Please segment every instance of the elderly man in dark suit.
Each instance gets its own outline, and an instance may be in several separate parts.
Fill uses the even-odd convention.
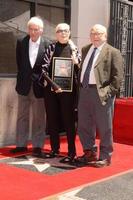
[[[33,77],[35,77],[40,74],[40,66],[42,62],[43,56],[45,50],[50,42],[42,37],[43,29],[43,20],[39,17],[32,17],[28,22],[27,26],[28,28],[28,35],[23,38],[18,39],[16,49],[16,57],[18,69],[17,77],[16,90],[18,94],[18,110],[17,129],[16,144],[16,148],[11,150],[12,153],[23,152],[27,151],[27,145],[29,137],[29,128],[31,124],[32,135],[33,155],[37,156],[41,156],[42,152],[42,148],[44,144],[45,132],[45,126],[44,103],[43,96],[44,98],[44,93],[43,89],[37,82],[33,81]],[[32,122],[30,125],[30,109],[32,112],[31,118]]]
[[[107,43],[107,31],[105,27],[99,24],[95,24],[91,29],[90,34],[91,44],[86,46],[82,48],[82,59],[80,79],[80,89],[78,111],[78,132],[83,148],[84,154],[77,159],[79,163],[86,164],[90,163],[92,165],[96,167],[100,167],[107,166],[111,164],[111,158],[113,150],[112,124],[114,102],[116,94],[119,90],[121,82],[123,78],[123,67],[122,56],[118,50]],[[95,145],[96,131],[98,131],[100,139],[99,157],[97,160],[97,146]]]

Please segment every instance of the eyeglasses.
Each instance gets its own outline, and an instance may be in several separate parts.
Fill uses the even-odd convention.
[[[90,34],[93,36],[101,36],[105,33],[101,32],[91,32]]]
[[[67,29],[62,30],[64,29],[60,30],[62,29],[58,30],[57,29],[56,33],[64,33],[62,32],[67,33],[69,33],[69,30]]]

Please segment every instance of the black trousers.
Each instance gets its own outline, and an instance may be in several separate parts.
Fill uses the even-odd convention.
[[[75,106],[75,102],[76,96],[74,91],[70,93],[69,92],[65,92],[56,94],[55,92],[51,91],[50,87],[46,87],[45,90],[45,102],[47,118],[47,126],[48,132],[50,136],[50,140],[51,148],[53,151],[59,151],[60,147],[60,140],[59,133],[61,129],[62,125],[63,125],[65,133],[66,131],[68,146],[68,156],[74,156],[76,155],[75,140],[76,135],[75,124],[75,110],[74,112]]]

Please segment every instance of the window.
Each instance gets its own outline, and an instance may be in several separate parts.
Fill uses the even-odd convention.
[[[27,30],[27,23],[31,16],[37,15],[41,16],[44,21],[44,36],[50,39],[54,39],[55,32],[55,27],[58,23],[65,22],[70,23],[70,0],[16,0],[1,0],[0,3],[0,53],[1,51],[0,58],[0,73],[1,75],[6,74],[15,74],[17,70],[15,56],[16,41],[17,37],[22,36],[20,35],[25,35]]]

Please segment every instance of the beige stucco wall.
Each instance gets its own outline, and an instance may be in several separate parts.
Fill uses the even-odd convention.
[[[15,143],[16,125],[17,109],[17,95],[14,88],[15,88],[16,80],[15,78],[0,78],[0,146],[11,144]]]
[[[7,145],[11,145],[16,143],[16,128],[17,120],[18,102],[18,97],[17,93],[15,89],[16,83],[16,79],[15,77],[13,78],[0,78],[0,147]],[[29,134],[29,142],[31,138],[31,134],[32,130],[31,128],[32,120],[32,112],[30,109],[30,113]],[[46,112],[45,111],[44,106],[44,101],[43,101],[39,103],[43,104],[42,105],[42,112],[44,112]],[[44,114],[45,117],[45,113]]]
[[[83,46],[86,45],[89,41],[89,31],[91,27],[95,24],[101,24],[107,27],[108,27],[109,23],[109,16],[110,4],[110,0],[72,0],[71,3],[71,26],[72,38],[76,43],[81,50],[82,45]]]
[[[16,125],[17,117],[18,103],[18,99],[17,94],[15,90],[16,80],[16,78],[0,78],[0,147],[7,145],[15,144],[16,134]],[[31,137],[31,123],[32,117],[30,113],[30,117],[29,132],[29,141]],[[44,103],[43,98],[42,100],[42,107],[43,109]]]

